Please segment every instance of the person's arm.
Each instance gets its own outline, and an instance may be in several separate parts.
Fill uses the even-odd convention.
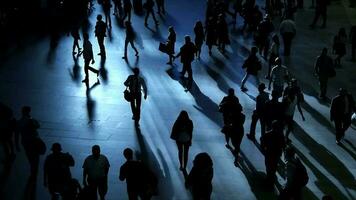
[[[143,89],[144,95],[144,99],[147,99],[148,91],[147,90],[147,86],[145,80],[143,78],[139,78],[141,79],[141,84]]]
[[[125,86],[128,87],[129,87],[129,86],[131,82],[131,76],[129,76],[124,83]]]
[[[83,185],[86,186],[87,186],[87,175],[88,177],[87,168],[87,158],[84,162],[83,167]]]
[[[107,158],[105,157],[106,162],[105,167],[105,175],[108,176],[110,165],[110,164]]]
[[[272,67],[271,73],[269,75],[269,81],[268,86],[268,90],[271,90],[272,78],[274,70]]]
[[[119,180],[124,181],[126,178],[125,168],[123,167],[126,165],[124,165],[120,167]]]
[[[93,65],[95,62],[93,52],[92,46],[90,43],[90,55],[92,63]]]

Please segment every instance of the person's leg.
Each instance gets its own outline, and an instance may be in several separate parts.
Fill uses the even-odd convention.
[[[135,56],[138,56],[139,53],[137,49],[134,44],[134,41],[130,41],[130,44],[132,48],[133,48],[135,52]]]
[[[128,12],[128,21],[131,22],[132,9],[129,9]]]
[[[250,131],[248,135],[247,136],[249,139],[254,140],[255,140],[255,133],[257,122],[259,118],[259,117],[256,110],[254,110],[253,113],[250,127]]]
[[[129,42],[129,41],[126,37],[125,41],[124,54],[123,58],[127,58],[127,49]]]
[[[342,126],[343,124],[342,125],[342,120],[340,119],[334,119],[335,130],[336,136],[336,141],[339,142],[340,142],[340,141],[342,138],[344,134],[343,135],[343,131],[344,131]]]
[[[149,9],[148,11],[147,9],[145,18],[144,23],[146,27],[148,25],[147,21],[148,23],[148,18],[150,13]]]
[[[92,192],[91,194],[94,196],[90,197],[94,199],[97,200],[98,187],[98,183],[97,180],[94,180],[88,179],[88,186]]]
[[[182,71],[180,72],[183,77],[184,77],[184,76],[187,71],[187,67],[185,66],[188,64],[184,63],[183,63],[182,67]]]
[[[142,99],[141,95],[142,97],[141,93],[139,93],[136,99],[136,114],[137,118],[136,116],[136,121],[139,121],[140,120],[141,106],[141,97]]]
[[[351,60],[354,61],[356,60],[356,44],[352,44],[351,56]]]
[[[263,136],[266,132],[266,123],[264,118],[260,116],[259,120],[260,118],[261,132],[261,136]]]
[[[293,130],[293,121],[294,123],[293,118],[293,116],[286,116],[286,123],[287,127],[286,134],[285,136],[287,140],[289,140],[289,136],[290,132],[294,131]]]
[[[189,152],[189,146],[188,144],[184,144],[183,147],[183,154],[184,158],[183,162],[184,160],[183,167],[185,169],[186,169],[188,160]]]
[[[136,100],[134,97],[130,103],[132,114],[132,119],[134,119],[135,121],[136,117],[135,115],[136,111],[135,113],[136,109],[136,104],[135,106],[136,102]]]
[[[98,192],[101,200],[105,200],[105,197],[107,193],[108,188],[107,183],[107,178],[102,178],[104,179],[100,179],[98,183]]]
[[[242,78],[241,86],[241,90],[246,90],[245,83],[246,83],[249,76],[249,73],[246,72],[246,73],[243,79]]]
[[[343,129],[343,136],[341,137],[344,137],[345,133],[349,127],[350,127],[352,122],[351,120],[351,116],[347,115],[344,116],[342,127]]]
[[[183,158],[183,145],[177,142],[178,154],[179,163],[180,165],[180,169],[183,169],[183,161],[184,163]]]
[[[96,69],[90,66],[87,68],[94,73],[98,74],[96,75],[99,76],[99,70]]]

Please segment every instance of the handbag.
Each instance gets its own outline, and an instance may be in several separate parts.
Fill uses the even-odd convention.
[[[167,45],[164,43],[160,42],[159,47],[158,49],[160,49],[158,50],[164,53],[167,53]]]
[[[123,93],[124,93],[124,99],[129,102],[133,101],[132,100],[132,95],[130,91],[129,92],[128,88],[126,88]]]

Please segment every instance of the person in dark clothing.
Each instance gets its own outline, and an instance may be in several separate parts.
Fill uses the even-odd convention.
[[[38,144],[39,138],[37,129],[38,130],[40,126],[39,122],[35,119],[31,117],[31,108],[25,105],[22,109],[22,115],[21,119],[17,121],[16,127],[15,138],[16,146],[18,150],[20,149],[19,144],[19,139],[21,136],[21,142],[23,147],[25,151],[26,156],[30,164],[30,180],[36,180],[38,171],[40,154]]]
[[[278,197],[278,200],[290,200],[292,199],[297,200],[302,199],[302,190],[304,186],[308,183],[309,179],[307,171],[300,159],[295,156],[295,150],[292,146],[288,146],[285,151],[284,157],[287,162],[286,165],[286,177],[287,181],[284,188],[283,189],[280,193]]]
[[[168,29],[169,33],[168,38],[166,45],[167,49],[167,53],[169,56],[169,62],[166,63],[172,66],[174,57],[175,49],[176,37],[176,33],[173,27],[171,25]]]
[[[141,106],[141,102],[142,92],[141,88],[143,89],[144,97],[144,99],[147,99],[147,88],[145,80],[139,75],[140,71],[139,72],[139,68],[134,68],[133,71],[134,74],[129,76],[128,77],[124,83],[124,84],[129,90],[132,98],[130,103],[133,116],[132,117],[133,121],[134,119],[137,126],[139,121],[140,120]]]
[[[113,14],[114,15],[118,17],[122,17],[123,13],[123,9],[121,0],[113,0],[114,5]]]
[[[195,45],[197,49],[196,54],[196,56],[199,60],[200,58],[201,50],[203,43],[205,40],[205,36],[204,29],[203,25],[201,21],[197,21],[194,28],[195,38]]]
[[[272,97],[272,99],[266,102],[265,105],[264,111],[266,127],[266,131],[269,131],[272,127],[272,122],[275,121],[279,121],[279,122],[283,121],[284,115],[284,105],[278,100],[280,96],[278,91],[274,90],[273,90],[271,95]]]
[[[228,95],[223,98],[219,105],[219,112],[223,113],[223,118],[224,126],[221,131],[221,132],[225,134],[226,145],[224,145],[228,148],[230,148],[229,142],[231,137],[232,127],[236,117],[236,115],[242,112],[242,107],[240,103],[238,97],[235,96],[234,88],[230,88],[228,91]]]
[[[53,200],[57,200],[59,193],[63,198],[65,191],[66,187],[70,182],[72,178],[71,177],[70,167],[74,166],[74,160],[72,156],[68,153],[62,153],[62,146],[58,143],[54,143],[52,146],[52,154],[48,155],[45,160],[44,167],[44,186],[47,187],[50,193]]]
[[[156,0],[157,8],[158,11],[157,12],[160,16],[161,12],[164,16],[166,12],[165,9],[165,0]]]
[[[268,68],[268,72],[266,76],[265,77],[266,79],[270,79],[271,69],[272,71],[272,66],[275,66],[276,62],[275,64],[276,57],[277,59],[279,56],[280,47],[280,43],[278,35],[274,35],[272,38],[272,44],[269,50]]]
[[[81,82],[86,83],[86,84],[88,88],[89,80],[89,70],[97,74],[97,78],[99,75],[99,70],[96,69],[90,66],[90,62],[92,64],[96,63],[95,62],[93,54],[92,45],[90,41],[89,40],[89,36],[86,32],[83,36],[84,41],[83,42],[83,55],[84,63],[85,79]]]
[[[272,185],[275,183],[276,179],[276,174],[278,163],[282,155],[284,147],[285,147],[285,141],[283,131],[283,123],[280,121],[274,121],[272,124],[272,130],[269,131],[261,137],[261,148],[265,158],[265,163],[267,178],[268,183]]]
[[[148,19],[149,15],[152,15],[154,21],[156,26],[160,24],[159,23],[155,16],[154,9],[153,10],[154,6],[154,1],[152,0],[146,0],[145,5],[144,3],[144,7],[146,10],[145,22],[144,25],[147,26],[148,26]]]
[[[123,22],[126,18],[127,16],[128,18],[127,22],[128,21],[131,22],[131,18],[132,6],[131,0],[123,0],[123,1],[124,14],[122,18]]]
[[[107,25],[110,29],[112,27],[111,23],[111,19],[110,12],[112,6],[111,1],[112,0],[102,0],[102,6],[105,16],[105,21],[106,27]]]
[[[106,36],[106,26],[105,22],[102,21],[102,15],[98,15],[97,18],[97,20],[95,28],[95,35],[97,38],[100,49],[100,53],[97,54],[104,57],[106,56],[105,50],[104,39]]]
[[[340,67],[341,67],[341,61],[342,57],[346,54],[346,48],[347,36],[346,31],[344,28],[340,28],[339,32],[338,33],[334,38],[333,47],[333,53],[338,56],[335,59],[335,66]]]
[[[255,131],[258,120],[260,121],[261,129],[261,135],[262,137],[265,133],[265,128],[266,130],[265,124],[265,120],[264,111],[266,102],[270,101],[269,100],[269,93],[268,93],[264,91],[266,87],[264,83],[262,83],[258,86],[259,94],[256,98],[256,107],[254,111],[253,111],[251,124],[250,127],[250,131],[247,135],[247,138],[253,141],[256,141],[255,134],[256,136],[256,132]]]
[[[180,52],[174,57],[176,58],[181,57],[181,62],[183,65],[183,67],[181,72],[181,76],[184,77],[185,73],[188,73],[188,85],[187,83],[186,88],[187,90],[191,89],[193,78],[191,63],[193,62],[195,53],[196,51],[196,46],[191,41],[191,40],[190,36],[186,35],[185,38],[185,44],[180,48]]]
[[[133,160],[133,152],[130,148],[126,148],[123,153],[125,158],[126,158],[126,162],[120,167],[119,178],[122,181],[126,180],[127,186],[127,191],[129,200],[138,200],[138,196],[142,200],[147,200],[151,199],[152,193],[148,190],[156,190],[157,184],[157,179],[153,174],[141,161],[137,161]]]
[[[226,130],[231,132],[227,134],[230,135],[231,141],[232,144],[234,148],[233,150],[233,154],[235,158],[234,161],[234,163],[237,167],[238,163],[238,160],[240,152],[240,147],[244,134],[244,128],[245,116],[242,112],[242,110],[239,112],[234,113],[234,115],[232,119],[232,122],[229,129]]]
[[[176,142],[178,149],[178,155],[180,166],[180,170],[185,170],[187,165],[188,158],[189,152],[189,148],[191,145],[192,141],[193,123],[191,119],[189,117],[187,112],[183,110],[184,111],[181,111],[177,119],[174,124],[172,129],[170,138]]]
[[[223,14],[219,14],[217,22],[217,34],[218,48],[223,54],[225,53],[225,49],[226,45],[230,44],[229,33],[228,25],[225,19],[225,15]]]
[[[86,197],[81,198],[80,194],[81,194],[83,190],[78,180],[74,178],[72,178],[67,184],[63,194],[63,200],[92,200],[91,197]]]
[[[282,21],[280,25],[280,33],[282,37],[284,46],[284,54],[285,56],[289,56],[290,55],[293,38],[295,37],[296,33],[296,25],[294,21],[292,20],[291,16],[287,16],[287,18]]]
[[[267,13],[264,17],[264,18],[259,24],[257,27],[257,38],[256,42],[259,49],[259,53],[266,59],[268,54],[270,39],[270,35],[274,30],[274,26],[268,14]]]
[[[324,100],[326,99],[327,87],[328,79],[332,77],[333,76],[332,72],[335,72],[333,68],[333,62],[332,58],[327,55],[327,48],[324,48],[322,51],[321,55],[319,56],[318,57],[315,64],[314,71],[315,76],[319,78],[320,93],[319,97]]]
[[[125,21],[126,34],[125,41],[124,56],[121,58],[126,60],[127,58],[127,50],[128,44],[130,44],[132,48],[133,48],[135,52],[135,56],[138,57],[139,52],[138,51],[134,44],[135,37],[135,33],[132,26],[130,21]]]
[[[209,55],[212,55],[212,46],[215,45],[216,45],[217,39],[217,28],[215,20],[211,17],[212,18],[208,18],[206,28],[206,44],[208,47],[209,51]]]
[[[81,48],[79,46],[79,42],[80,38],[79,29],[77,28],[73,28],[71,32],[71,35],[73,39],[73,41],[72,54],[74,55],[76,54],[79,55],[81,54]],[[77,53],[75,50],[77,48],[78,50],[78,54]]]
[[[212,191],[213,168],[213,164],[212,160],[208,154],[204,152],[205,153],[199,153],[195,158],[193,162],[193,167],[188,176],[186,180],[186,187],[190,188],[192,193],[193,199],[194,200],[210,200],[210,198]]]
[[[352,61],[356,61],[356,25],[355,25],[351,27],[349,36],[351,43],[351,59]]]
[[[16,119],[14,118],[12,109],[4,104],[0,103],[0,142],[3,147],[4,152],[5,156],[5,163],[9,162],[14,161],[15,157],[14,140],[13,142],[14,137],[14,133],[16,128]]]
[[[251,75],[255,77],[257,84],[258,85],[259,85],[258,70],[259,72],[262,68],[261,62],[259,60],[256,54],[257,54],[258,50],[257,47],[252,47],[251,50],[249,57],[245,60],[243,65],[242,68],[246,69],[246,73],[241,83],[241,91],[245,92],[245,91],[249,90],[245,87],[245,84],[249,76]]]
[[[345,135],[346,130],[350,127],[351,123],[351,117],[356,110],[356,105],[354,99],[351,94],[348,93],[346,89],[340,87],[339,91],[339,95],[333,98],[331,105],[330,112],[330,120],[334,122],[336,131],[336,142],[338,145]]]
[[[324,28],[326,27],[327,13],[327,8],[329,1],[327,0],[316,0],[315,13],[313,21],[311,25],[309,26],[312,28],[314,28],[319,19],[320,15],[321,16],[323,20],[322,25],[321,27]]]

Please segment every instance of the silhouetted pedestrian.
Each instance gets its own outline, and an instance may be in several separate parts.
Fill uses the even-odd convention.
[[[82,50],[79,46],[79,42],[80,38],[79,29],[77,28],[73,28],[71,32],[71,35],[73,39],[72,55],[73,54],[74,56],[77,52],[75,51],[77,47],[78,51],[78,55],[82,54],[81,53],[81,49]]]
[[[282,66],[281,59],[276,57],[275,62],[276,65],[272,68],[269,81],[268,89],[271,90],[271,86],[273,82],[273,90],[278,92],[279,97],[281,97],[284,90],[285,81],[286,83],[289,79],[289,73],[287,68],[283,65]]]
[[[67,188],[66,188],[71,181],[71,176],[70,167],[74,166],[74,160],[72,156],[68,153],[62,153],[62,146],[58,143],[54,143],[51,149],[52,153],[47,156],[44,163],[44,186],[47,187],[50,193],[53,200],[57,200],[60,194],[63,198]]]
[[[339,95],[333,98],[331,105],[330,112],[330,120],[334,122],[335,126],[336,134],[336,144],[340,144],[341,139],[343,139],[345,135],[346,130],[350,127],[351,123],[351,117],[356,110],[356,105],[354,99],[350,93],[348,93],[346,89],[340,87],[339,91]]]
[[[333,68],[333,61],[331,57],[327,55],[327,48],[323,48],[323,49],[320,56],[319,55],[317,59],[314,68],[314,73],[317,77],[319,81],[320,93],[319,97],[324,100],[328,97],[326,97],[327,89],[328,79],[334,77],[335,75],[335,71]]]
[[[110,29],[112,27],[111,20],[110,11],[112,6],[111,1],[112,0],[102,0],[102,6],[105,16],[105,21],[106,27],[107,25]]]
[[[176,58],[181,57],[181,62],[183,65],[182,71],[180,72],[182,77],[184,77],[185,73],[188,73],[188,83],[186,87],[187,90],[191,89],[193,78],[191,63],[193,62],[195,53],[196,51],[196,46],[191,41],[191,40],[190,36],[186,35],[185,38],[185,44],[180,48],[180,52],[174,57]]]
[[[212,160],[208,154],[204,152],[205,153],[199,153],[195,158],[193,162],[193,167],[188,176],[186,182],[186,186],[191,189],[193,200],[210,200],[210,198],[212,191],[213,168],[213,164]]]
[[[140,71],[139,68],[134,68],[133,71],[134,74],[129,76],[128,77],[124,83],[125,86],[129,89],[131,97],[131,101],[130,101],[132,113],[133,114],[132,119],[136,121],[134,122],[138,125],[139,119],[140,121],[141,106],[142,88],[144,95],[144,99],[147,99],[147,87],[144,79],[139,75]]]
[[[223,98],[219,105],[219,110],[223,115],[224,126],[223,127],[221,131],[225,136],[226,143],[225,147],[230,148],[229,142],[231,137],[232,128],[232,124],[234,123],[237,113],[238,114],[242,112],[242,107],[239,101],[238,97],[235,96],[235,93],[233,88],[229,88],[228,93],[228,95]]]
[[[120,0],[113,0],[114,5],[113,14],[114,15],[118,17],[122,17],[123,16],[123,12],[122,1]]]
[[[267,59],[268,50],[269,50],[270,39],[270,35],[274,30],[274,26],[268,14],[267,13],[264,17],[264,19],[259,23],[257,27],[257,31],[256,42],[259,49],[259,53],[266,59]]]
[[[130,44],[132,48],[133,48],[135,52],[135,56],[138,57],[139,52],[138,51],[134,44],[135,37],[135,33],[132,26],[130,21],[125,21],[126,34],[125,41],[124,56],[122,58],[126,60],[127,58],[127,50],[128,44]]]
[[[15,137],[16,141],[16,146],[18,150],[20,149],[19,144],[19,139],[21,136],[21,142],[30,165],[30,180],[34,181],[37,177],[38,170],[39,164],[39,158],[41,154],[44,154],[46,147],[42,140],[38,137],[38,130],[40,126],[39,122],[31,116],[31,108],[25,105],[22,109],[22,115],[21,119],[17,121],[17,129]]]
[[[302,199],[302,191],[303,187],[305,187],[309,180],[309,179],[306,168],[305,167],[299,159],[295,155],[295,149],[292,147],[288,147],[285,151],[285,160],[287,161],[286,166],[286,177],[287,181],[284,188],[280,193],[278,200]]]
[[[95,72],[98,78],[99,75],[99,70],[96,69],[90,66],[90,62],[92,64],[96,63],[95,62],[93,54],[92,45],[90,41],[89,40],[89,35],[86,33],[84,33],[83,38],[84,39],[83,44],[83,55],[84,63],[85,79],[81,82],[86,83],[86,84],[88,88],[89,80],[89,70],[93,72],[94,74]]]
[[[216,26],[217,26],[217,34],[218,48],[224,55],[225,51],[225,47],[230,44],[229,34],[228,25],[225,19],[225,15],[223,14],[219,14]]]
[[[261,146],[262,152],[265,158],[265,165],[268,183],[269,183],[271,187],[277,180],[276,174],[278,163],[282,155],[283,151],[285,147],[285,140],[283,132],[283,123],[280,121],[274,121],[272,124],[272,129],[263,135],[262,134],[261,141]]]
[[[146,10],[145,22],[145,26],[148,26],[148,19],[149,15],[152,15],[152,17],[154,21],[156,26],[160,24],[159,23],[155,16],[154,9],[153,10],[154,5],[154,1],[152,0],[146,0],[145,4],[143,6]]]
[[[174,124],[172,129],[170,138],[174,140],[175,140],[176,143],[178,148],[178,155],[180,166],[180,170],[183,170],[182,171],[186,169],[189,153],[189,148],[191,145],[192,140],[193,124],[192,120],[189,117],[187,112],[183,110],[184,111],[181,111],[177,119]]]
[[[333,45],[333,53],[337,56],[334,63],[336,67],[341,67],[341,61],[342,57],[346,54],[346,48],[347,36],[346,31],[344,28],[340,28],[340,29],[338,33],[334,38]]]
[[[63,200],[91,200],[94,198],[92,197],[85,197],[81,198],[80,194],[82,193],[82,188],[78,180],[74,178],[72,178],[66,186],[66,188],[63,194]]]
[[[131,18],[132,6],[131,0],[123,0],[123,2],[124,14],[122,19],[123,21],[127,18],[125,17],[128,17],[128,20],[126,21],[131,22]]]
[[[323,20],[322,25],[321,27],[324,28],[326,27],[327,13],[327,8],[329,1],[327,0],[316,0],[315,11],[315,13],[313,21],[311,25],[309,26],[312,28],[314,28],[319,19],[320,15],[321,16]]]
[[[107,56],[106,55],[104,41],[105,36],[106,38],[106,30],[107,26],[106,26],[105,22],[102,21],[102,15],[99,14],[97,17],[97,20],[95,28],[95,35],[97,38],[100,49],[100,53],[97,54],[103,57]]]
[[[126,148],[123,153],[125,158],[126,158],[126,162],[120,167],[120,171],[119,178],[122,181],[126,180],[127,186],[127,191],[129,200],[138,200],[138,196],[142,200],[149,200],[152,196],[157,188],[157,179],[153,173],[140,161],[133,160],[133,152],[130,148]]]
[[[240,147],[244,134],[244,128],[245,116],[242,112],[242,110],[239,112],[234,113],[232,120],[231,127],[226,131],[230,131],[232,132],[228,133],[230,136],[233,149],[232,151],[235,158],[234,163],[237,167],[238,163],[238,160],[240,152]]]
[[[158,11],[156,12],[159,14],[163,13],[161,14],[165,15],[166,11],[165,10],[165,0],[156,0],[157,8]]]
[[[351,27],[349,36],[351,43],[351,59],[352,61],[356,61],[356,25],[355,25]]]
[[[269,51],[268,68],[268,72],[265,78],[268,79],[270,79],[270,76],[272,68],[275,64],[275,60],[278,56],[279,58],[280,44],[280,43],[278,35],[274,35],[272,38],[272,44]]]
[[[97,192],[99,193],[100,199],[101,200],[105,200],[105,196],[107,192],[108,188],[108,174],[110,166],[109,162],[106,156],[101,154],[99,145],[96,145],[92,146],[92,155],[88,156],[85,160],[83,166],[83,182],[84,186],[89,186],[90,189],[95,192],[95,197]]]
[[[256,98],[256,106],[254,111],[253,111],[251,124],[250,127],[250,131],[248,135],[247,133],[247,138],[253,141],[256,141],[255,134],[256,136],[256,132],[255,131],[258,120],[260,121],[261,129],[261,136],[263,136],[264,135],[266,130],[265,123],[265,115],[264,113],[265,109],[265,105],[269,100],[269,95],[268,93],[264,91],[266,87],[264,83],[261,83],[258,87],[259,94]]]
[[[206,44],[208,47],[209,51],[209,55],[212,55],[212,49],[213,45],[216,45],[217,41],[217,30],[216,23],[213,18],[208,18],[206,28]]]
[[[292,41],[296,34],[296,27],[295,23],[291,18],[289,15],[288,17],[281,22],[280,27],[280,33],[283,39],[284,47],[284,55],[289,57],[291,50]]]
[[[259,80],[258,73],[262,68],[262,67],[261,63],[256,54],[257,54],[258,50],[257,47],[252,47],[251,50],[249,57],[245,60],[243,65],[242,66],[243,69],[246,69],[246,73],[241,83],[241,91],[245,92],[248,90],[245,86],[246,83],[248,78],[252,75],[256,80],[257,85],[259,85],[260,81]]]
[[[274,90],[273,90],[271,95],[272,97],[272,99],[271,99],[265,103],[264,113],[266,126],[266,131],[269,131],[272,127],[272,122],[275,121],[283,122],[284,117],[285,109],[284,105],[278,100],[280,96],[278,91]]]
[[[13,161],[15,158],[15,154],[14,143],[13,138],[14,140],[14,134],[16,127],[16,121],[13,115],[13,113],[12,109],[4,104],[0,103],[0,142],[3,147],[4,152],[5,156],[4,162],[7,163]]]
[[[196,57],[199,59],[200,59],[201,51],[202,46],[204,41],[205,41],[205,36],[204,29],[203,25],[201,21],[197,21],[194,28],[195,38],[195,45],[197,49],[196,53]]]
[[[174,57],[175,49],[176,37],[176,33],[173,27],[171,25],[168,29],[169,33],[168,38],[166,45],[167,49],[166,48],[167,52],[168,56],[169,54],[169,62],[166,63],[172,66]]]

